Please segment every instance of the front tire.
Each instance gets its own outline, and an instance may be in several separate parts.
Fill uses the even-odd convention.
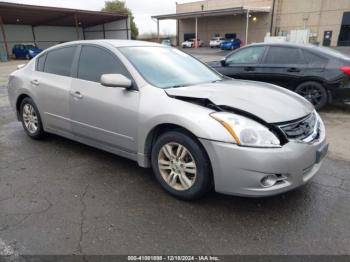
[[[295,92],[302,96],[314,105],[315,109],[319,110],[323,108],[327,103],[328,99],[327,91],[320,83],[312,81],[306,81],[308,82],[301,83],[295,90]]]
[[[20,106],[20,117],[22,124],[23,127],[28,136],[34,139],[38,140],[44,138],[46,134],[44,131],[39,111],[31,98],[28,97],[23,99]]]
[[[203,196],[212,187],[212,179],[210,161],[205,151],[196,139],[189,134],[178,131],[171,131],[166,133],[165,133],[158,138],[152,149],[152,167],[156,177],[162,188],[172,195],[180,199],[189,200],[197,199]]]

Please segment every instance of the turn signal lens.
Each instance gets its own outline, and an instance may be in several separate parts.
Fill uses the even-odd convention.
[[[350,75],[350,66],[344,66],[339,69],[345,73],[345,74]]]

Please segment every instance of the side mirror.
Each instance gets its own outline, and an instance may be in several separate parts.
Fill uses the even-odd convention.
[[[222,58],[220,61],[220,62],[222,66],[226,66],[226,58]]]
[[[128,78],[121,74],[103,74],[100,79],[100,81],[101,85],[111,87],[129,88],[132,86],[132,81]]]

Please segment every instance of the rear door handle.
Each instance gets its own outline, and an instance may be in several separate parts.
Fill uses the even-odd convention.
[[[245,67],[244,70],[249,72],[254,71],[255,71],[255,68],[253,67]]]
[[[70,94],[74,97],[80,99],[84,98],[83,97],[83,95],[78,91],[70,91]]]
[[[287,71],[290,72],[300,72],[300,69],[292,67],[293,68],[288,68]]]
[[[33,80],[32,80],[29,82],[33,85],[38,86],[39,85],[39,81],[35,79]]]

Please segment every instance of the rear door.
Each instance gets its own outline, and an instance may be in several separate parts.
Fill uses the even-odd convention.
[[[300,80],[304,76],[307,69],[307,64],[302,53],[301,49],[297,47],[275,46],[269,46],[267,51],[263,59],[261,66],[262,67],[260,79],[262,81],[270,83],[284,87],[292,90],[296,87]]]
[[[225,75],[235,78],[244,79],[255,80],[259,81],[261,77],[259,77],[261,69],[260,62],[264,54],[265,50],[265,46],[253,46],[249,47],[243,48],[234,52],[226,58],[226,62],[225,66],[220,68],[219,71]]]
[[[44,124],[47,129],[55,130],[69,134],[71,130],[69,111],[69,92],[72,79],[71,76],[73,60],[76,50],[76,46],[69,46],[55,49],[44,54],[39,57],[36,62],[36,72],[31,77],[31,84],[33,89],[38,91],[38,101]]]

